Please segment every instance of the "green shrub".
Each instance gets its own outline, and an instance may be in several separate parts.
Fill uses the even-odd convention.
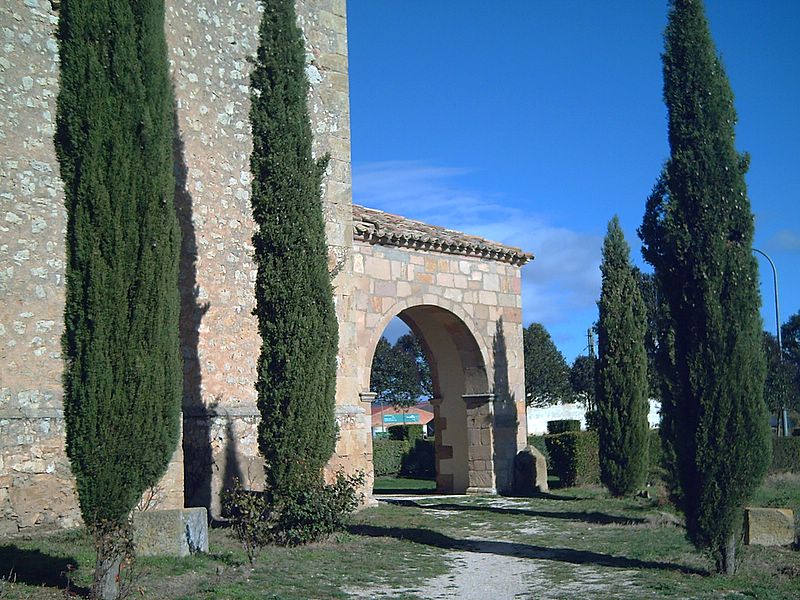
[[[781,472],[800,472],[800,437],[791,436],[793,437],[773,437],[773,453],[770,471],[774,473]]]
[[[541,452],[544,456],[548,466],[548,470],[550,470],[550,459],[544,435],[528,435],[527,440],[528,446],[534,447]]]
[[[568,432],[577,432],[581,429],[579,420],[571,419],[563,419],[561,420],[552,420],[547,422],[547,426],[548,434],[553,435]]]
[[[399,475],[401,469],[403,455],[407,452],[408,448],[407,442],[399,440],[387,439],[373,439],[373,464],[375,476]]]
[[[560,478],[562,487],[586,484],[594,484],[599,483],[598,437],[596,432],[569,431],[564,433],[544,436],[550,458],[549,470]]]
[[[400,474],[404,476],[427,478],[435,476],[435,449],[432,441],[417,439],[402,457]]]
[[[282,492],[276,505],[270,505],[268,495],[262,492],[245,490],[236,479],[232,488],[223,492],[223,509],[231,524],[235,536],[241,543],[252,564],[260,549],[269,544],[284,546],[295,546],[317,541],[337,531],[343,530],[346,516],[358,506],[361,496],[357,491],[364,483],[363,471],[349,476],[339,470],[332,484],[319,483],[316,478],[306,485],[298,485]]]
[[[396,425],[388,428],[389,438],[393,440],[403,440],[412,442],[417,439],[421,439],[423,427],[422,425]]]
[[[373,464],[375,476],[394,476],[398,475],[428,477],[435,475],[435,452],[433,442],[416,438],[415,441],[390,439],[373,439]]]

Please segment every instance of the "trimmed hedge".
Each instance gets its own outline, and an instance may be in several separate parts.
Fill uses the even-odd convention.
[[[412,442],[418,439],[422,439],[423,425],[395,425],[388,428],[388,432],[390,440],[404,440]]]
[[[592,431],[570,431],[563,433],[544,436],[550,460],[549,471],[558,476],[562,487],[568,487],[585,484],[599,484],[599,445],[597,432]]]
[[[398,475],[428,477],[435,475],[435,452],[433,442],[421,439],[408,440],[386,439],[379,439],[373,438],[373,464],[375,476],[394,476]]]
[[[576,432],[581,430],[580,421],[573,419],[563,419],[561,420],[552,420],[547,422],[547,426],[548,434],[553,435],[568,432]]]
[[[770,472],[800,472],[800,437],[793,436],[791,437],[773,437],[773,451],[772,462]]]

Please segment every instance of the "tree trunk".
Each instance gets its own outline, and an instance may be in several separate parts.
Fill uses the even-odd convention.
[[[117,600],[120,595],[120,569],[123,557],[119,547],[119,541],[121,536],[119,531],[111,529],[95,533],[96,561],[90,599],[95,600]]]
[[[720,558],[717,568],[718,572],[726,575],[733,576],[736,572],[736,562],[735,558],[736,550],[736,536],[731,534],[724,545],[721,549]]]

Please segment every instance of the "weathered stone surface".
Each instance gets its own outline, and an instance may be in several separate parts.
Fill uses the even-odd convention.
[[[796,536],[793,510],[785,508],[762,508],[750,507],[745,509],[745,544],[768,546],[781,546],[790,545],[795,542]]]
[[[526,497],[535,495],[537,493],[544,493],[549,491],[547,479],[547,466],[545,457],[538,449],[532,446],[529,446],[516,455],[514,463],[514,491],[515,495]]]
[[[134,513],[134,549],[137,556],[174,556],[181,557],[200,552],[208,552],[208,529],[207,512],[205,508],[194,508],[163,510],[150,510]]]

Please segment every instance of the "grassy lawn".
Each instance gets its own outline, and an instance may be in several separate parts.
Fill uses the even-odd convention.
[[[615,500],[599,488],[572,488],[534,499],[487,497],[441,498],[434,495],[415,501],[399,499],[355,514],[349,530],[328,541],[300,548],[266,548],[252,567],[226,529],[213,529],[210,533],[210,554],[178,559],[139,559],[136,568],[134,598],[205,600],[390,598],[419,599],[443,589],[446,574],[456,580],[471,575],[457,560],[466,561],[479,576],[482,564],[500,570],[507,564],[520,573],[534,598],[758,598],[769,600],[800,598],[800,551],[742,546],[740,574],[731,578],[709,575],[709,558],[694,551],[667,511],[652,499]],[[91,581],[92,545],[81,530],[16,539],[0,543],[0,599],[38,599],[65,598],[64,588],[81,593]],[[759,505],[775,503],[800,509],[800,478],[771,479],[759,493]],[[487,598],[500,598],[487,589]]]
[[[377,494],[392,494],[407,493],[411,494],[428,493],[434,492],[436,488],[436,481],[432,479],[419,479],[399,477],[385,476],[376,478],[374,484],[374,492]]]

